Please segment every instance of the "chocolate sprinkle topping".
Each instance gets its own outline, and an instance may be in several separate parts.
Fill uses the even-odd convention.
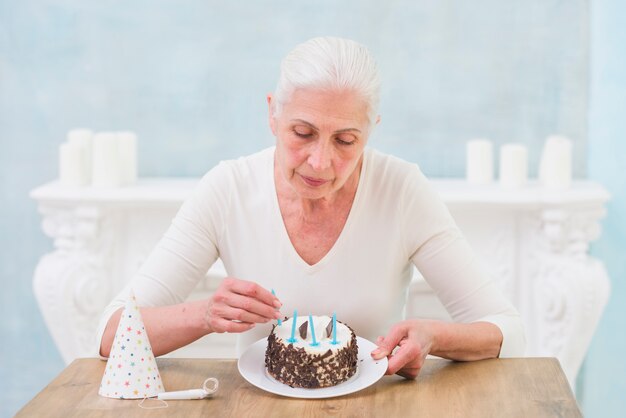
[[[265,365],[269,374],[279,381],[291,387],[312,388],[317,388],[333,386],[345,381],[354,375],[357,369],[358,349],[355,333],[352,329],[349,345],[339,349],[331,349],[319,354],[313,354],[300,347],[296,348],[293,344],[288,344],[277,336],[274,332],[270,332],[265,358]]]
[[[299,333],[302,339],[305,340],[306,340],[308,327],[308,321],[305,321],[299,328]]]

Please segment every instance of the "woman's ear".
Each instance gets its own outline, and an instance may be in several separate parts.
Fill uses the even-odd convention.
[[[379,115],[377,115],[376,120],[376,125],[378,125],[381,121],[381,116]]]
[[[276,132],[274,114],[274,108],[273,97],[271,93],[268,93],[267,96],[268,110],[269,124],[272,132],[276,137]]]

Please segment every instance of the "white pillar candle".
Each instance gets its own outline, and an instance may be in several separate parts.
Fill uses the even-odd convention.
[[[59,179],[61,184],[69,186],[86,186],[89,182],[89,178],[85,175],[85,171],[83,153],[83,148],[74,143],[61,143],[59,150]]]
[[[512,188],[524,186],[526,183],[528,175],[528,162],[527,149],[524,145],[518,144],[506,144],[500,147],[500,185],[507,188]]]
[[[92,151],[93,131],[86,129],[71,129],[67,135],[67,142],[75,147],[80,148],[83,162],[82,163],[82,171],[81,176],[84,177],[86,185],[87,184],[91,183],[92,169]]]
[[[487,184],[493,181],[493,145],[489,140],[483,139],[475,139],[467,142],[466,149],[466,175],[467,181],[471,184]]]
[[[137,179],[137,137],[135,133],[131,132],[119,132],[117,136],[118,141],[118,145],[121,180],[121,184],[126,185],[130,185],[136,183]]]
[[[540,163],[539,174],[540,180],[545,187],[554,188],[566,188],[570,186],[572,177],[572,141],[562,136],[554,135],[548,137],[544,146]]]
[[[93,147],[92,152],[93,156],[92,173],[92,185],[96,187],[117,187],[121,185],[121,180],[119,162],[118,139],[116,133],[104,132],[94,134],[93,141]]]

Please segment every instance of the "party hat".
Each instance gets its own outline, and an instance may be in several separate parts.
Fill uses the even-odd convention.
[[[121,399],[139,399],[155,396],[159,393],[164,392],[164,388],[135,297],[131,295],[122,314],[116,333],[99,390],[99,395],[106,397]]]

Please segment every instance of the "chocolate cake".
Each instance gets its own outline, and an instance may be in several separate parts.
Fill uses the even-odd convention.
[[[296,324],[295,341],[290,341],[292,326],[292,318],[283,321],[281,325],[275,325],[270,333],[265,358],[265,365],[269,374],[277,380],[292,387],[309,388],[322,388],[336,385],[347,380],[356,373],[358,350],[356,335],[352,329],[339,321],[336,321],[337,329],[334,335],[332,318],[325,316],[312,316],[313,328],[315,332],[315,341],[314,343],[309,317],[297,317]]]

